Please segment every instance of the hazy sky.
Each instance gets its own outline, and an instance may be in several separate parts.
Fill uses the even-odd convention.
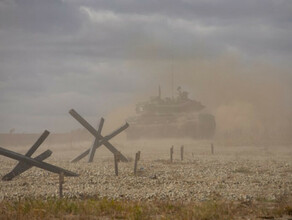
[[[0,0],[0,132],[7,132],[13,127],[18,132],[41,132],[45,129],[52,131],[65,131],[78,126],[68,113],[69,109],[74,108],[82,114],[92,119],[107,114],[114,108],[125,103],[132,102],[136,93],[141,93],[151,86],[160,84],[144,74],[138,74],[143,71],[131,64],[138,60],[151,59],[160,60],[193,57],[201,57],[208,59],[227,53],[237,54],[247,63],[256,59],[291,68],[292,52],[292,0],[182,0],[149,0],[145,1],[131,0],[102,1],[90,0]]]

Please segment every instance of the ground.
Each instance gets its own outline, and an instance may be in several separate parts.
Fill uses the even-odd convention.
[[[210,141],[174,140],[157,141],[138,141],[134,142],[118,141],[112,143],[131,161],[127,163],[119,162],[119,176],[115,176],[113,156],[104,146],[97,150],[93,163],[87,163],[87,157],[77,163],[72,164],[69,161],[90,146],[91,142],[49,146],[45,144],[37,152],[41,152],[49,148],[53,151],[53,155],[46,161],[78,173],[80,177],[65,177],[64,190],[64,198],[74,201],[80,199],[84,201],[88,200],[103,201],[112,201],[116,202],[125,201],[145,207],[155,203],[162,207],[168,204],[184,209],[190,206],[210,206],[210,202],[223,207],[228,206],[238,208],[238,206],[244,204],[251,207],[244,210],[250,210],[264,207],[269,210],[281,209],[283,211],[275,217],[287,216],[282,219],[289,219],[292,194],[292,146],[270,146],[266,145],[254,146],[227,146],[221,143],[214,142],[214,154],[211,154]],[[0,199],[2,203],[23,200],[27,198],[44,201],[58,197],[58,175],[37,168],[33,168],[9,182],[1,181]],[[0,178],[12,169],[16,162],[1,156]],[[141,153],[141,159],[138,163],[138,172],[136,177],[133,173],[134,163],[133,159],[135,154],[139,149]],[[25,153],[29,146],[24,147],[11,147],[10,150]],[[170,148],[174,144],[174,161],[170,163]],[[180,157],[180,146],[184,144],[184,161]],[[254,211],[259,215],[264,214]]]

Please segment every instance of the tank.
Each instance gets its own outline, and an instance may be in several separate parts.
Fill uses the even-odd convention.
[[[188,97],[188,92],[182,90],[179,86],[177,90],[178,92],[177,97],[169,97],[161,98],[161,90],[159,86],[158,96],[154,97],[151,97],[149,101],[143,102],[136,104],[136,115],[127,119],[130,126],[126,131],[128,139],[151,138],[182,138],[205,139],[209,139],[214,136],[216,127],[215,118],[212,114],[207,113],[204,106],[199,101],[193,100]]]

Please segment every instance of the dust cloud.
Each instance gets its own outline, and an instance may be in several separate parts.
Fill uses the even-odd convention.
[[[135,115],[135,104],[128,104],[130,105],[120,107],[115,109],[106,116],[106,122],[104,125],[103,133],[106,134],[108,134],[122,126],[126,123],[127,118],[131,117],[131,116]],[[125,132],[121,132],[115,139],[122,140],[120,139],[125,140],[126,138]]]
[[[180,86],[189,93],[190,98],[199,101],[206,106],[206,110],[214,115],[216,120],[216,134],[214,139],[227,143],[250,144],[273,143],[287,144],[292,142],[292,100],[290,96],[292,93],[292,78],[289,71],[281,67],[258,61],[250,62],[243,61],[239,55],[235,54],[226,54],[219,57],[206,59],[197,56],[184,58],[174,56],[168,59],[155,59],[158,57],[143,59],[139,59],[129,63],[129,67],[140,70],[138,74],[145,78],[145,86],[148,90],[141,91],[136,97],[136,101],[147,101],[148,97],[157,95],[157,88],[160,84],[162,88],[162,95],[171,97],[172,93],[176,94],[176,88]],[[134,114],[134,106],[117,109],[111,113],[109,118],[113,117],[111,121],[115,121],[120,123],[128,117]],[[113,119],[118,116],[119,120]]]

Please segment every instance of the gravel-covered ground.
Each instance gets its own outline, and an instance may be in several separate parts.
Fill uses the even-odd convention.
[[[115,176],[113,157],[104,147],[98,149],[93,163],[86,163],[87,158],[74,164],[68,161],[90,146],[90,142],[79,144],[75,143],[66,145],[53,146],[43,145],[36,151],[40,153],[49,148],[53,151],[53,155],[46,161],[78,173],[80,177],[65,177],[64,193],[65,197],[76,197],[93,196],[120,199],[143,200],[203,201],[215,197],[233,201],[240,200],[257,201],[261,200],[270,201],[275,201],[285,197],[292,197],[292,146],[245,146],[227,147],[215,143],[215,154],[211,155],[210,142],[178,141],[169,141],[112,142],[119,150],[132,160],[127,163],[119,163],[119,176]],[[0,181],[0,200],[30,196],[37,197],[49,197],[58,195],[58,175],[37,168],[33,168],[10,181]],[[12,169],[17,162],[0,155],[0,178]],[[133,172],[134,163],[133,159],[135,154],[139,149],[141,153],[141,159],[138,164],[138,175],[134,177]],[[174,163],[169,162],[169,149],[172,144],[175,146]],[[23,153],[28,150],[29,146],[25,147],[12,147],[8,149]],[[180,160],[180,144],[184,144],[184,161]]]

